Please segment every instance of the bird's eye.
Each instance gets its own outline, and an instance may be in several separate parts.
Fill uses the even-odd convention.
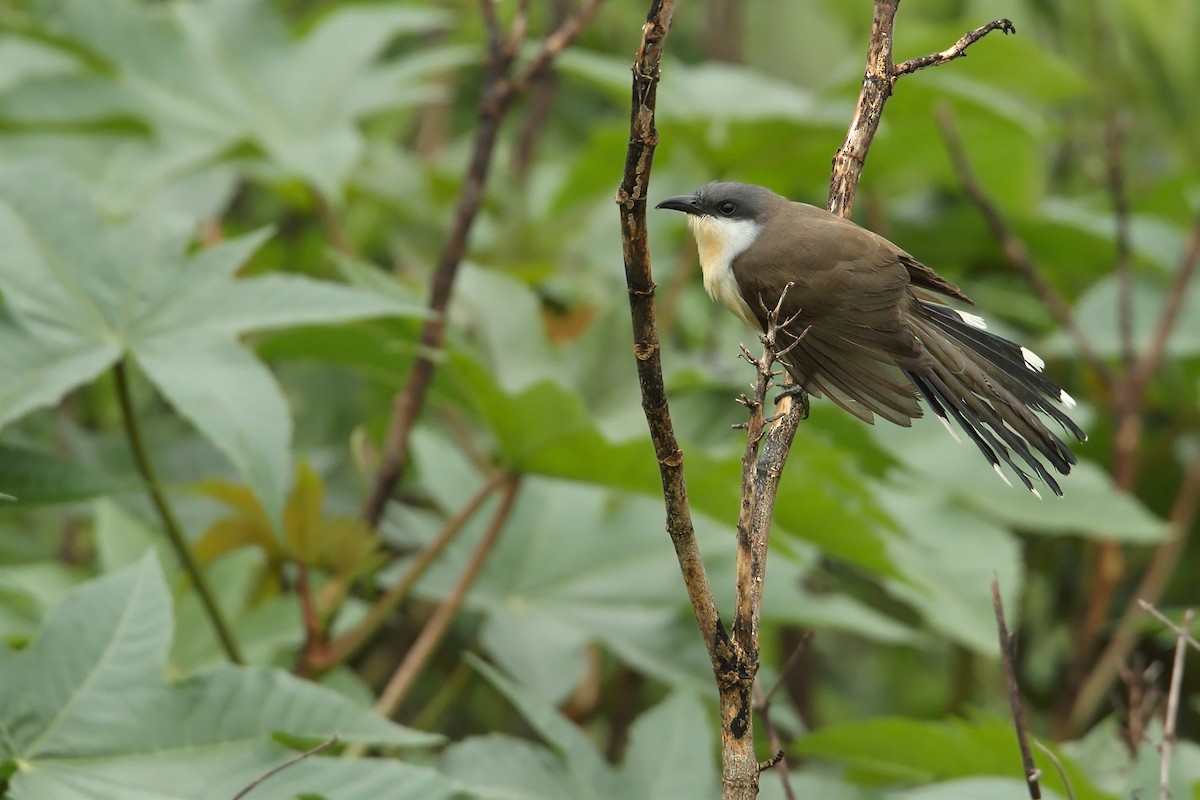
[[[737,209],[736,203],[729,201],[724,201],[718,205],[718,209],[723,215],[728,216],[732,215]]]

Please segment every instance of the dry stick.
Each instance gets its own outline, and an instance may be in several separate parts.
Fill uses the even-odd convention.
[[[696,540],[684,481],[683,456],[674,433],[662,374],[660,345],[655,324],[654,283],[651,275],[646,226],[647,186],[658,134],[654,126],[654,112],[661,57],[675,7],[675,0],[652,0],[634,66],[630,140],[622,183],[616,196],[621,222],[626,280],[630,301],[635,356],[642,401],[663,484],[667,531],[673,542],[688,593],[715,670],[721,672],[732,668],[735,662],[731,643],[718,613]]]
[[[123,423],[135,463],[162,523],[164,531],[183,569],[193,584],[205,613],[228,660],[236,664],[243,664],[244,660],[236,640],[203,570],[195,558],[182,527],[169,502],[142,436],[131,393],[127,362],[122,359],[113,367],[116,390]]]
[[[756,797],[761,766],[753,756],[751,696],[757,657],[757,641],[751,642],[752,653],[733,646],[716,609],[694,535],[683,476],[683,458],[672,428],[662,377],[660,347],[654,319],[654,283],[651,276],[645,223],[646,193],[657,135],[654,125],[654,107],[663,43],[675,8],[674,0],[652,0],[633,71],[630,141],[622,183],[616,198],[620,211],[625,266],[642,403],[660,467],[669,530],[693,609],[710,655],[721,696],[723,783],[725,800]],[[898,0],[877,0],[866,75],[859,104],[845,142],[836,155],[830,193],[830,210],[848,216],[868,147],[879,124],[880,114],[895,79],[891,57],[891,35]],[[765,541],[783,466],[799,420],[800,405],[789,401],[783,405],[784,413],[764,439],[756,469],[751,504],[753,523]],[[739,582],[739,598],[760,590]],[[743,576],[754,577],[754,569],[742,571]]]
[[[1121,488],[1131,489],[1134,482],[1137,444],[1141,436],[1141,412],[1149,382],[1161,366],[1167,343],[1177,323],[1200,259],[1200,214],[1191,230],[1161,314],[1146,350],[1134,363],[1125,378],[1129,408],[1135,409],[1137,413],[1121,415],[1116,436],[1114,467],[1116,481]],[[1159,546],[1135,596],[1157,599],[1162,593],[1182,554],[1185,540],[1197,510],[1197,500],[1200,495],[1200,457],[1188,467],[1179,489],[1170,518],[1175,535]],[[1120,665],[1137,642],[1136,611],[1131,605],[1125,613],[1114,637],[1080,685],[1068,718],[1059,732],[1080,728],[1092,715],[1105,695]],[[1105,614],[1099,614],[1101,603],[1091,602],[1081,631],[1098,628],[1107,614],[1108,602],[1102,605]],[[1101,553],[1111,556],[1113,551],[1109,548]]]
[[[1006,677],[1010,704],[1025,776],[1030,796],[1034,800],[1041,798],[1041,792],[1038,780],[1040,773],[1034,762],[1030,748],[1028,735],[1023,717],[1022,704],[1013,657],[1014,643],[1006,625],[998,580],[993,579],[991,586],[994,609],[998,632],[1001,657]]]
[[[333,641],[324,655],[315,656],[307,665],[302,674],[308,677],[315,677],[354,657],[380,629],[408,594],[417,581],[449,544],[453,541],[490,495],[504,482],[511,479],[511,473],[497,472],[485,481],[456,513],[447,520],[438,534],[414,559],[404,574],[377,600],[359,624]]]
[[[1006,20],[998,20],[969,33],[947,51],[896,66],[891,59],[895,16],[900,0],[876,0],[862,86],[855,112],[842,145],[834,157],[827,208],[842,217],[849,217],[870,145],[879,126],[884,106],[900,76],[965,55],[966,48],[992,30],[1012,31],[1012,24]],[[763,440],[751,480],[743,480],[743,498],[750,495],[749,508],[752,518],[747,544],[753,569],[739,572],[737,592],[739,610],[742,597],[749,595],[761,608],[762,574],[765,568],[767,542],[782,473],[801,417],[802,405],[789,396],[776,407],[776,421]],[[751,684],[757,664],[757,622],[753,622],[754,636],[752,642],[743,643],[737,635],[740,627],[735,619],[735,644],[739,653],[748,655]],[[756,399],[760,410],[765,402],[764,390]],[[739,529],[739,554],[742,549],[743,537]],[[756,782],[750,797],[758,792]],[[743,499],[743,511],[748,503]]]
[[[1114,268],[1118,282],[1118,329],[1122,361],[1127,371],[1134,364],[1132,252],[1130,224],[1130,211],[1122,159],[1122,134],[1114,112],[1110,112],[1105,131],[1105,157],[1108,189],[1112,200],[1115,223],[1115,247]]]
[[[261,784],[279,773],[307,759],[336,744],[339,740],[338,734],[334,734],[327,740],[308,750],[303,752],[271,769],[242,788],[231,800],[242,800]]]
[[[520,483],[519,476],[510,475],[506,479],[500,505],[493,516],[488,528],[449,594],[433,613],[391,678],[374,706],[376,712],[385,717],[392,716],[437,647],[465,598],[503,529],[516,497]]]
[[[994,30],[1000,30],[1007,35],[1016,33],[1015,27],[1009,19],[1003,18],[988,23],[964,35],[952,46],[945,50],[919,58],[911,59],[895,66],[892,74],[897,77],[915,72],[926,67],[936,66],[967,55],[966,48]]]
[[[1176,635],[1179,641],[1188,646],[1200,652],[1200,642],[1191,636],[1189,630],[1191,622],[1192,611],[1189,610],[1182,625],[1176,624],[1160,611],[1152,604],[1143,599],[1139,598],[1137,602],[1140,608],[1149,613],[1161,622]]]
[[[521,72],[509,78],[520,39],[511,39],[506,45],[495,11],[494,0],[480,0],[488,36],[489,54],[478,111],[478,120],[468,172],[459,196],[452,225],[432,282],[427,306],[433,315],[424,324],[420,339],[420,351],[404,388],[395,398],[383,456],[363,512],[364,520],[373,528],[377,527],[392,493],[408,461],[410,434],[423,407],[435,368],[435,358],[444,343],[444,316],[474,221],[481,205],[500,127],[516,95],[567,46],[574,40],[594,14],[602,0],[590,0],[545,39],[539,50]],[[515,32],[522,27],[525,7],[523,3],[513,26]]]
[[[978,209],[996,240],[1001,246],[1009,262],[1024,278],[1056,320],[1072,337],[1080,354],[1108,389],[1114,385],[1108,365],[1097,354],[1088,337],[1076,321],[1068,301],[1048,280],[1034,261],[1025,243],[1012,231],[994,203],[981,186],[972,169],[952,114],[948,107],[940,104],[934,111],[948,153],[967,197]]]
[[[731,786],[757,786],[758,765],[751,748],[749,697],[739,709],[734,690],[744,679],[739,657],[720,618],[696,540],[684,479],[683,456],[674,432],[662,374],[661,349],[655,322],[654,284],[651,273],[646,223],[647,189],[658,135],[655,126],[655,105],[662,53],[676,5],[675,0],[651,0],[632,72],[630,135],[622,181],[616,196],[620,219],[625,273],[631,311],[633,345],[643,409],[658,462],[663,489],[667,531],[674,548],[692,608],[708,652],[721,697],[723,779],[726,797],[754,797],[754,793],[732,794]]]
[[[1185,640],[1194,647],[1200,647],[1186,632],[1193,620],[1194,612],[1190,608],[1184,614],[1181,628],[1177,628],[1177,638],[1166,706],[1160,756],[1160,785],[1159,800],[1169,800],[1171,794],[1169,787],[1169,772],[1171,753],[1176,737],[1176,726],[1186,652]]]
[[[325,646],[325,633],[322,627],[311,585],[308,564],[298,560],[295,565],[297,570],[295,590],[300,602],[301,619],[304,632],[304,640],[298,656],[298,663],[301,669],[312,659],[314,653],[320,652]]]
[[[1182,311],[1192,281],[1196,276],[1200,258],[1200,213],[1193,224],[1163,308],[1147,349],[1135,366],[1132,378],[1138,389],[1140,400],[1150,380],[1160,367],[1165,353],[1166,345]]]
[[[1187,469],[1178,489],[1169,517],[1170,535],[1156,549],[1139,585],[1133,593],[1133,597],[1155,602],[1162,596],[1186,548],[1188,537],[1200,506],[1200,455],[1196,455]],[[1137,602],[1130,602],[1110,640],[1076,695],[1069,722],[1072,729],[1079,729],[1094,715],[1097,708],[1104,699],[1113,680],[1140,639],[1141,614]]]
[[[781,740],[770,716],[770,710],[772,698],[781,685],[788,672],[793,668],[801,653],[811,640],[813,632],[809,631],[804,633],[785,662],[776,680],[770,688],[764,692],[761,687],[761,682],[756,681],[754,689],[754,709],[761,719],[771,748],[775,754],[769,762],[760,765],[760,772],[764,769],[778,764],[780,779],[786,800],[795,800],[795,794],[790,782],[789,769]]]
[[[1061,761],[1053,751],[1048,748],[1038,740],[1034,738],[1033,743],[1049,758],[1061,780],[1067,795],[1067,800],[1075,800],[1075,796],[1069,778]]]
[[[834,157],[827,208],[842,217],[849,217],[871,142],[879,126],[884,107],[894,88],[896,80],[902,75],[964,55],[966,48],[992,30],[1001,29],[1007,33],[1013,26],[1005,20],[998,20],[968,34],[946,52],[896,66],[891,59],[895,16],[900,0],[876,0],[862,86],[856,108],[843,143]],[[763,439],[751,485],[743,484],[743,495],[751,493],[752,524],[748,542],[751,549],[751,564],[755,563],[754,549],[761,547],[757,574],[749,571],[750,578],[761,582],[766,556],[766,547],[780,480],[802,414],[802,405],[789,396],[775,408],[777,420]],[[750,655],[749,680],[752,686],[753,669],[757,667],[758,642],[756,637],[749,646],[735,648]],[[748,573],[739,572],[737,598],[747,594],[761,596],[761,585],[747,584],[741,579]],[[743,787],[748,797],[757,795],[756,779],[752,786]],[[765,392],[757,398],[760,408],[765,402]],[[750,694],[747,686],[741,695]]]

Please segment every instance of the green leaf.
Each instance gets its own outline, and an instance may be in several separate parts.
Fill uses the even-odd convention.
[[[694,694],[676,691],[656,707],[643,714],[632,726],[622,765],[615,769],[606,764],[586,735],[554,709],[483,662],[471,657],[471,662],[520,712],[547,744],[549,749],[503,735],[475,736],[448,748],[441,761],[442,769],[480,798],[523,798],[545,800],[569,797],[584,800],[625,800],[629,798],[653,798],[657,800],[686,800],[717,795],[719,783],[712,755],[712,723]]]
[[[386,45],[397,36],[424,34],[445,26],[449,19],[438,10],[399,5],[354,6],[334,9],[298,40],[292,40],[275,11],[261,3],[182,3],[154,7],[128,0],[111,0],[99,15],[90,0],[44,0],[33,4],[34,18],[51,37],[71,40],[97,56],[105,68],[17,85],[0,113],[28,124],[48,121],[56,109],[65,109],[72,121],[78,123],[136,115],[147,122],[161,141],[200,144],[212,157],[247,143],[264,153],[277,171],[309,181],[328,197],[339,198],[342,184],[361,154],[362,139],[357,126],[363,117],[379,110],[413,105],[435,96],[435,89],[424,81],[427,72],[448,66],[434,61],[419,69],[397,69],[404,61],[380,59]]]
[[[701,798],[718,796],[720,781],[711,753],[714,743],[715,717],[707,713],[698,698],[690,692],[676,691],[665,700],[640,716],[631,729],[619,775],[622,784],[617,796],[655,798]]]
[[[142,486],[140,479],[131,473],[121,474],[86,467],[53,454],[20,446],[0,443],[0,490],[8,494],[17,504],[13,507],[71,502],[101,495],[140,490]]]
[[[580,396],[555,383],[541,382],[511,396],[503,392],[480,365],[461,354],[451,353],[452,372],[496,437],[506,461],[518,471],[579,480],[661,496],[661,484],[651,444],[645,437],[613,443],[604,435]],[[820,546],[828,554],[877,573],[894,574],[880,538],[891,525],[870,496],[852,457],[801,427],[793,451],[805,457],[790,459],[782,480],[775,522],[781,530]],[[691,507],[718,520],[735,520],[740,500],[740,454],[719,457],[684,444],[685,464]]]
[[[614,504],[610,491],[575,483],[526,477],[507,526],[467,598],[466,605],[486,617],[480,633],[483,646],[495,660],[547,703],[562,703],[583,678],[586,670],[586,645],[592,642],[626,641],[641,635],[657,636],[677,618],[679,605],[684,598],[667,538],[654,534],[661,529],[661,509],[648,499]],[[472,547],[466,540],[433,565],[417,588],[421,595],[439,598],[447,594]],[[422,441],[415,452],[424,475],[429,469],[428,442]],[[431,484],[443,482],[447,471],[425,474]]]
[[[189,420],[235,464],[261,499],[272,521],[280,521],[292,470],[288,450],[291,433],[291,418],[283,394],[270,371],[245,348],[236,344],[188,342],[175,338],[169,342],[151,344],[137,349],[135,357],[149,379],[180,414]]]
[[[16,645],[22,643],[36,632],[47,609],[55,607],[81,579],[76,571],[57,562],[36,562],[0,567],[0,640]]]
[[[1022,774],[1022,765],[1011,721],[992,717],[975,721],[957,720],[937,722],[898,718],[882,718],[861,722],[834,724],[809,733],[793,745],[799,752],[844,764],[858,781],[868,783],[891,782],[917,783],[989,775],[1003,777]],[[1056,752],[1078,800],[1109,800],[1108,796],[1096,788],[1085,771],[1060,752]],[[1042,769],[1042,783],[1066,796],[1052,764],[1038,753],[1034,759]]]
[[[1117,491],[1108,475],[1093,462],[1081,459],[1068,476],[1059,479],[1065,497],[1057,497],[1045,490],[1040,500],[1019,485],[1009,486],[999,479],[976,448],[967,441],[955,442],[938,423],[929,417],[915,421],[910,430],[891,426],[875,426],[874,435],[895,457],[920,476],[927,485],[948,493],[966,507],[980,511],[1001,524],[1050,535],[1073,535],[1141,543],[1157,542],[1169,534],[1167,524],[1157,518],[1134,497]],[[1072,449],[1082,456],[1090,445],[1072,443]]]
[[[668,79],[658,97],[657,116],[662,120],[729,122],[782,119],[806,122],[819,121],[840,124],[843,120],[842,110],[818,103],[813,94],[792,84],[743,66],[714,62],[706,62],[692,65],[671,61],[662,69]],[[627,104],[630,79],[628,59],[573,48],[563,53],[557,63],[563,72],[586,80],[610,92],[614,98]]]
[[[1013,798],[1020,797],[1028,793],[1029,789],[1028,783],[1018,778],[969,778],[939,782],[912,789],[888,793],[888,800],[961,800],[965,798]],[[1048,790],[1043,782],[1040,797],[1046,800],[1066,800],[1068,795]]]
[[[157,561],[148,555],[135,565],[83,585],[71,593],[47,619],[37,639],[21,653],[0,649],[0,669],[7,677],[0,689],[0,762],[16,767],[9,788],[14,798],[107,796],[172,798],[227,797],[290,755],[275,742],[281,736],[321,742],[335,733],[343,740],[405,747],[433,745],[440,738],[396,726],[335,693],[275,669],[222,666],[180,683],[165,683],[166,656],[172,633],[171,604]],[[447,786],[428,769],[376,760],[357,760],[330,765],[345,786],[328,788],[330,797],[364,797],[349,789],[359,780],[378,786],[385,776],[402,779],[401,786],[428,788],[436,798],[447,795]]]
[[[998,657],[990,583],[995,577],[1009,597],[1021,597],[1023,574],[1020,546],[1016,536],[982,515],[956,504],[947,494],[923,480],[879,487],[875,495],[906,535],[887,539],[888,556],[905,579],[887,581],[888,592],[921,611],[928,626],[989,659]],[[1017,616],[1010,611],[1010,623],[1015,629]]]
[[[303,323],[343,321],[399,313],[424,314],[422,310],[362,291],[296,277],[274,276],[237,280],[234,273],[268,236],[264,230],[191,255],[184,253],[193,231],[190,222],[152,210],[123,226],[106,226],[85,190],[71,174],[41,163],[6,166],[0,174],[0,236],[6,244],[0,262],[0,287],[8,320],[0,318],[0,425],[59,398],[123,356],[131,354],[166,398],[242,471],[273,518],[278,522],[291,473],[288,452],[292,424],[282,393],[270,372],[234,339],[242,333]]]
[[[1117,358],[1123,353],[1119,327],[1114,322],[1118,312],[1119,283],[1115,276],[1107,276],[1095,282],[1075,304],[1075,318],[1094,350],[1102,356]],[[1166,342],[1164,353],[1168,358],[1190,358],[1200,355],[1200,280],[1190,282],[1175,325]],[[1145,352],[1155,332],[1168,298],[1166,291],[1153,284],[1143,281],[1135,281],[1132,297],[1133,321],[1133,340],[1135,352]],[[1048,339],[1043,348],[1046,353],[1067,355],[1076,353],[1075,341],[1063,332],[1058,332]]]

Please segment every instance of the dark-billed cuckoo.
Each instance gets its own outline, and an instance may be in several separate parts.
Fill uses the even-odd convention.
[[[869,424],[876,416],[906,427],[923,414],[917,398],[923,399],[956,439],[950,417],[966,432],[1002,478],[1001,461],[1012,468],[1031,492],[1039,494],[1024,468],[1025,464],[1060,496],[1060,486],[1030,448],[1041,454],[1059,473],[1066,475],[1077,459],[1034,412],[1046,414],[1083,442],[1086,434],[1057,406],[1074,407],[1074,399],[1042,374],[1043,360],[1026,348],[988,332],[982,318],[939,303],[929,292],[974,304],[959,288],[884,238],[820,208],[786,199],[760,186],[721,181],[703,186],[692,195],[667,198],[656,207],[684,212],[696,240],[706,291],[748,324],[766,330],[768,312],[783,298],[779,320],[790,320],[776,345],[791,377],[805,392],[825,397]]]

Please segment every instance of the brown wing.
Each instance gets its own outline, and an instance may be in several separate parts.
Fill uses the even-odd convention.
[[[824,396],[870,424],[876,415],[905,427],[922,414],[916,389],[904,372],[926,365],[929,360],[900,314],[911,291],[910,267],[901,258],[907,255],[881,237],[815,207],[793,204],[794,213],[776,215],[759,237],[753,250],[735,260],[733,268],[744,298],[765,328],[767,308],[774,308],[785,286],[791,281],[783,306],[782,318],[796,317],[784,335],[781,349],[807,329],[801,341],[782,358],[794,380],[810,392]]]

